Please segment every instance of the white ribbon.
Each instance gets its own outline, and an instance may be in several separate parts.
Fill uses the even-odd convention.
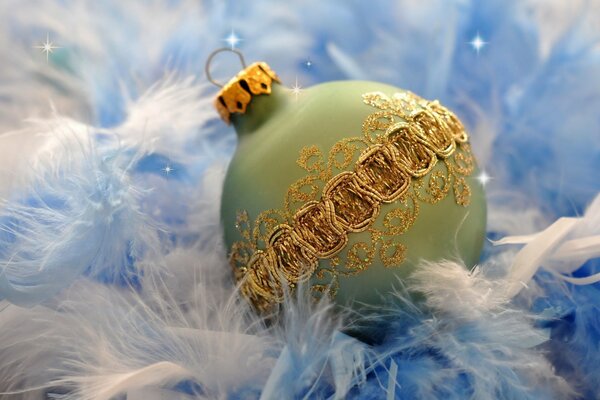
[[[494,242],[495,245],[520,244],[525,245],[516,255],[508,275],[507,295],[512,298],[519,293],[533,277],[539,268],[543,268],[568,282],[578,285],[585,285],[600,282],[600,273],[578,278],[566,275],[572,273],[588,260],[600,257],[600,194],[598,194],[583,217],[573,218],[561,218],[542,231],[531,235],[515,236],[510,236]]]

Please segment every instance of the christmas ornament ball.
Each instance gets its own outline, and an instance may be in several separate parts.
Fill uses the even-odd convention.
[[[329,296],[339,305],[380,304],[384,296],[412,273],[422,261],[462,260],[468,269],[478,262],[485,232],[486,206],[483,188],[477,180],[477,167],[463,126],[454,114],[436,101],[427,101],[412,93],[386,84],[364,81],[345,81],[331,82],[300,90],[283,88],[274,72],[264,63],[255,63],[243,70],[220,91],[215,103],[223,119],[235,127],[239,141],[225,179],[221,208],[222,223],[231,264],[243,294],[261,311],[270,310],[284,299],[285,288],[309,290],[314,297]]]

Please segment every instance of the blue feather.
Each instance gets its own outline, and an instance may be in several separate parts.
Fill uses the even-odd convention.
[[[52,155],[63,162],[53,165],[55,160],[40,164],[41,171],[30,192],[3,205],[1,230],[5,233],[1,244],[0,297],[20,305],[31,306],[51,298],[84,274],[105,281],[135,284],[137,272],[137,263],[159,246],[157,228],[140,210],[140,202],[145,190],[133,185],[128,175],[127,165],[119,153],[104,155],[92,148],[85,151],[85,146],[80,150],[71,151],[62,157]]]

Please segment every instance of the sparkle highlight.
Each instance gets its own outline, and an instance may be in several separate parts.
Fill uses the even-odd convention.
[[[476,51],[478,55],[483,47],[484,47],[488,44],[480,35],[478,32],[476,35],[469,43],[475,51]]]
[[[237,44],[243,40],[237,35],[233,29],[232,29],[229,35],[224,39],[223,40],[228,43],[230,47],[232,50],[236,48]]]
[[[493,177],[489,176],[485,170],[482,170],[476,178],[479,183],[484,187],[487,185],[492,178]]]
[[[162,170],[168,177],[170,173],[174,171],[174,170],[168,163]]]
[[[55,46],[53,42],[49,40],[49,35],[47,32],[46,40],[47,41],[40,46],[35,46],[33,47],[39,49],[43,52],[46,53],[46,60],[48,64],[49,58],[49,54],[54,52],[55,49],[62,48],[59,46]]]
[[[302,90],[300,85],[298,84],[298,80],[296,76],[295,85],[291,87],[292,91],[292,93],[295,95],[296,101]]]

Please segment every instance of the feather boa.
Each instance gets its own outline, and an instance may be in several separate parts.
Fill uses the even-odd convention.
[[[594,399],[600,391],[597,369],[600,365],[600,168],[600,30],[600,6],[594,1],[571,3],[527,1],[344,2],[294,1],[283,4],[263,0],[250,3],[178,1],[7,1],[0,4],[0,351],[0,399],[278,399],[282,398],[365,399],[482,399]],[[300,294],[284,301],[282,318],[275,325],[256,316],[239,296],[228,272],[218,213],[223,176],[235,146],[235,134],[219,122],[210,102],[215,91],[198,75],[210,50],[220,47],[233,28],[242,39],[239,45],[248,58],[267,60],[288,84],[297,78],[303,86],[338,79],[372,79],[396,85],[449,105],[468,126],[479,162],[492,178],[488,185],[488,243],[480,264],[472,272],[455,262],[424,263],[410,279],[399,283],[384,307],[364,315],[336,312],[326,300],[314,305]],[[367,344],[347,334],[358,326],[368,326],[379,340]],[[47,36],[59,47],[47,57],[33,48]],[[487,42],[478,52],[468,43],[478,34]],[[220,64],[221,79],[233,73]]]

